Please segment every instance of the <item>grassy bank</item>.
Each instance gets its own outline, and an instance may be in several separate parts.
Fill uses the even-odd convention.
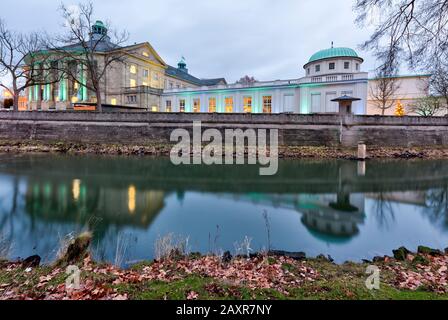
[[[172,145],[165,143],[156,143],[144,145],[122,144],[80,143],[54,142],[45,142],[32,140],[24,141],[10,141],[0,140],[0,153],[52,153],[75,154],[98,154],[121,155],[130,155],[169,156]],[[431,159],[448,159],[448,147],[388,147],[368,146],[368,158],[391,158],[410,159],[414,158]],[[356,155],[356,148],[352,148],[321,146],[284,146],[279,148],[279,156],[285,158],[317,158],[353,159]]]
[[[0,262],[0,299],[155,299],[159,300],[200,299],[240,299],[244,300],[261,299],[327,299],[336,300],[407,299],[448,299],[446,265],[448,261],[448,255],[410,254],[402,261],[392,258],[386,258],[376,262],[335,264],[325,259],[294,260],[286,257],[260,256],[249,258],[235,258],[229,261],[224,261],[219,257],[192,255],[175,259],[173,258],[153,262],[141,263],[125,270],[106,264],[97,264],[88,257],[77,264],[81,271],[80,290],[67,289],[64,284],[67,277],[65,267],[47,266],[27,268],[18,263]],[[380,269],[380,289],[368,290],[365,283],[368,276],[365,269],[373,263]]]

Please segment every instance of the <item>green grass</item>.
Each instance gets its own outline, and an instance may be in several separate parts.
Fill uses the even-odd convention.
[[[198,274],[187,275],[179,273],[179,279],[170,282],[156,281],[149,281],[112,284],[116,278],[113,274],[94,273],[90,271],[81,271],[82,282],[88,279],[97,284],[104,284],[115,289],[121,294],[127,294],[130,299],[141,300],[185,300],[191,291],[198,294],[198,299],[205,300],[269,300],[273,299],[277,300],[448,300],[448,294],[440,294],[423,289],[415,291],[397,289],[393,285],[393,275],[386,269],[382,268],[380,290],[368,290],[365,285],[366,276],[365,272],[367,264],[346,263],[341,265],[336,265],[325,261],[309,260],[305,263],[320,274],[318,280],[305,282],[299,286],[288,288],[283,293],[273,289],[253,289],[243,286],[238,286],[220,279],[205,277]],[[52,267],[40,267],[28,272],[20,268],[13,271],[7,271],[0,263],[0,285],[9,284],[11,288],[18,288],[19,292],[26,293],[31,297],[43,297],[47,289],[65,282],[66,276],[63,271],[42,286],[38,287],[40,277],[51,274]],[[292,273],[300,272],[296,265],[284,263],[281,268]],[[137,272],[151,263],[145,262],[131,267]],[[411,262],[408,267],[412,268]]]

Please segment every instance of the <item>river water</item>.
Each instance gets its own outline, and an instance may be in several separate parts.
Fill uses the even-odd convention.
[[[68,235],[87,230],[93,231],[94,237],[92,248],[96,259],[126,265],[154,257],[157,239],[169,237],[188,241],[187,246],[190,252],[218,253],[228,250],[234,253],[241,252],[242,242],[246,241],[253,252],[268,249],[306,252],[309,257],[327,253],[338,262],[349,260],[355,261],[380,255],[391,254],[391,250],[403,245],[413,250],[422,245],[443,249],[448,246],[448,160],[399,160],[358,162],[333,160],[281,160],[277,176],[259,176],[257,166],[173,166],[167,158],[38,155],[0,155],[0,254],[11,259],[39,254],[46,263],[54,260],[61,242]]]

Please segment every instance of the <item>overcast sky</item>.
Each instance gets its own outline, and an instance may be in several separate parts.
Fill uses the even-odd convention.
[[[190,73],[201,78],[225,77],[228,82],[232,82],[247,74],[259,80],[292,79],[304,76],[303,66],[314,52],[330,47],[333,40],[335,46],[352,47],[366,60],[363,66],[364,72],[374,69],[375,62],[370,53],[360,51],[358,47],[370,35],[370,30],[358,28],[354,23],[355,15],[352,10],[354,0],[94,0],[96,19],[110,22],[115,29],[126,29],[130,34],[130,43],[148,41],[168,64],[176,65],[182,55],[185,56]],[[49,32],[60,32],[63,22],[58,11],[61,0],[2,0],[2,9],[0,15],[12,28],[23,31],[38,30],[45,30]],[[63,1],[67,5],[75,5],[79,1]]]

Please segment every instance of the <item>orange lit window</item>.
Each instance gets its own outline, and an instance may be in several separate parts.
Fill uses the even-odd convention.
[[[263,96],[263,113],[272,113],[272,96]]]
[[[217,112],[216,111],[216,98],[209,98],[209,110],[207,110],[211,113]]]
[[[225,100],[225,112],[228,113],[232,113],[233,111],[233,97],[226,97]]]
[[[247,96],[243,98],[243,111],[246,113],[251,113],[252,111],[252,97],[248,96]]]
[[[198,113],[196,112],[200,112],[200,99],[194,99],[193,102],[193,112]]]

